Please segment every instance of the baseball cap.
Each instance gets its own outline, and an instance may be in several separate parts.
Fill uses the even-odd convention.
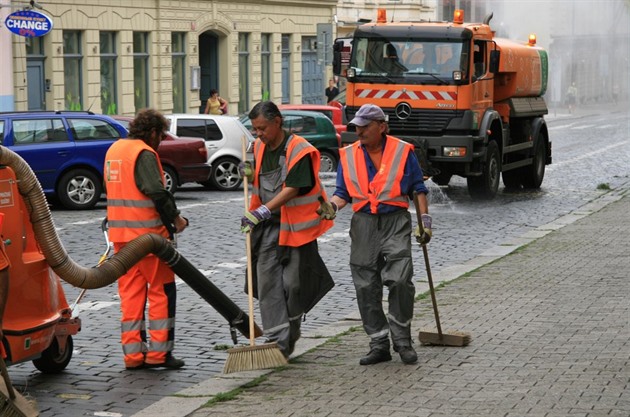
[[[353,125],[362,127],[367,125],[373,121],[385,121],[389,120],[381,108],[373,104],[363,104],[357,112],[354,118],[348,123]]]

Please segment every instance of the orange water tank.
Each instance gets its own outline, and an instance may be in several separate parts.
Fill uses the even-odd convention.
[[[499,71],[495,75],[494,91],[495,95],[494,101],[497,102],[514,97],[535,97],[542,96],[545,92],[547,87],[548,59],[547,53],[543,48],[500,38],[495,38],[497,46],[500,51]]]

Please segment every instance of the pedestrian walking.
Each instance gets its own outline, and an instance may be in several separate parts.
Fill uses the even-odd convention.
[[[105,184],[107,191],[107,213],[109,229],[108,236],[113,243],[115,252],[120,251],[130,240],[147,233],[155,233],[167,238],[173,238],[175,233],[181,233],[189,224],[177,208],[172,194],[164,188],[164,173],[156,151],[168,128],[168,121],[154,109],[142,109],[130,124],[129,138],[117,140],[108,150],[105,160]],[[176,286],[172,270],[154,254],[148,254],[117,281],[121,303],[121,336],[126,370],[161,367],[175,369],[184,366],[184,361],[173,357],[176,301]],[[149,342],[147,347],[145,324],[145,308],[148,301],[148,324]]]
[[[360,365],[369,365],[391,360],[390,345],[390,333],[394,349],[406,365],[417,362],[417,355],[413,347],[410,330],[415,294],[411,248],[412,221],[409,211],[409,199],[416,198],[420,208],[423,227],[423,234],[417,226],[414,233],[419,243],[428,243],[431,237],[431,217],[428,213],[427,190],[423,180],[423,175],[412,145],[388,134],[387,118],[381,108],[372,104],[364,104],[348,124],[356,126],[358,140],[351,145],[340,149],[336,189],[330,202],[321,209],[321,217],[333,219],[337,211],[350,203],[353,211],[350,228],[351,245],[350,266],[364,329],[370,339],[368,355],[360,359]],[[388,286],[388,315],[382,310],[383,285]]]
[[[327,98],[327,103],[329,103],[334,100],[335,97],[339,94],[339,90],[335,83],[336,82],[332,79],[329,80],[329,85],[325,90],[325,94]]]
[[[252,233],[252,261],[263,328],[268,342],[276,342],[286,358],[290,356],[300,335],[300,327],[303,316],[335,285],[318,253],[317,238],[332,226],[332,221],[320,218],[316,211],[320,206],[319,200],[326,197],[318,176],[321,154],[301,136],[290,134],[283,128],[283,118],[278,108],[273,102],[265,101],[255,105],[249,114],[252,126],[258,137],[254,144],[254,163],[242,163],[239,167],[240,175],[247,176],[252,185],[250,208],[241,219],[241,232]]]
[[[573,113],[574,108],[577,102],[577,88],[575,84],[575,82],[572,82],[570,86],[568,87],[566,96],[569,112],[569,113]]]

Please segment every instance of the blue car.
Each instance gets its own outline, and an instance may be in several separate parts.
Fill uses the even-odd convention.
[[[97,204],[103,192],[103,167],[106,152],[114,141],[127,136],[126,129],[110,117],[89,112],[59,111],[39,111],[35,112],[0,112],[0,143],[18,154],[29,164],[39,181],[47,197],[59,203],[65,208],[74,210],[91,209]]]

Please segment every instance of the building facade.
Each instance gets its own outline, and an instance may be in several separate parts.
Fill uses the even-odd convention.
[[[244,113],[260,100],[269,99],[280,103],[323,102],[327,68],[317,58],[316,50],[317,24],[332,23],[337,0],[291,1],[287,0],[229,1],[200,0],[192,1],[138,0],[131,1],[115,0],[85,1],[66,0],[36,3],[34,10],[49,15],[55,26],[46,36],[31,38],[14,35],[4,27],[0,28],[1,49],[9,44],[12,66],[9,75],[12,80],[3,79],[2,95],[6,106],[6,94],[13,96],[13,110],[90,110],[98,113],[132,115],[141,108],[152,107],[167,113],[196,113],[202,111],[211,89],[217,89],[229,103],[229,115]],[[28,6],[30,2],[2,0],[2,22],[8,12]]]

